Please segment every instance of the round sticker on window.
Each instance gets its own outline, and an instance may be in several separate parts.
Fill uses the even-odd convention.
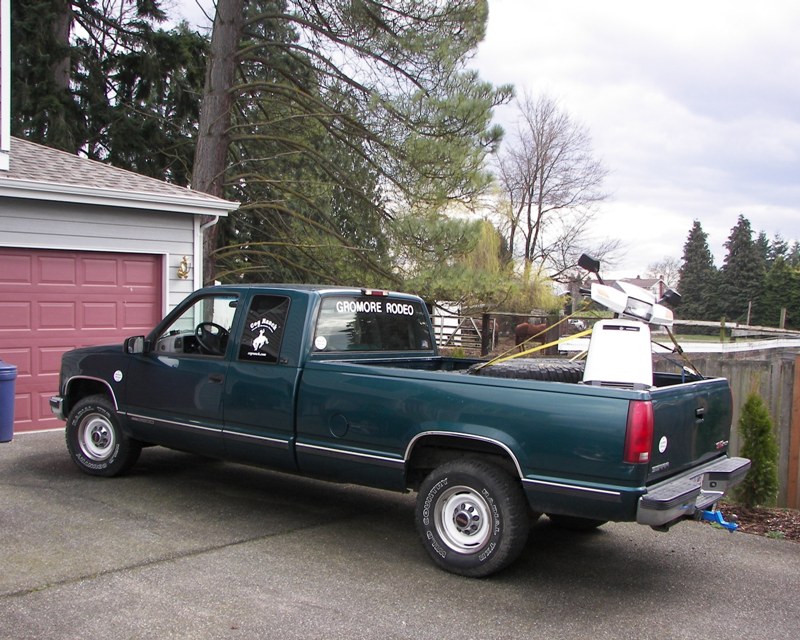
[[[323,336],[317,336],[314,341],[314,345],[317,350],[324,350],[327,346],[327,339]]]
[[[660,440],[658,445],[658,449],[661,454],[662,454],[666,451],[668,443],[667,437],[663,436]]]

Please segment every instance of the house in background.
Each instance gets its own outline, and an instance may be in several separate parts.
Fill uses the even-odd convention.
[[[237,208],[238,204],[15,138],[10,136],[9,83],[9,0],[0,0],[0,84],[0,330],[0,359],[17,367],[14,432],[63,427],[50,413],[49,397],[57,392],[61,354],[72,348],[97,344],[121,343],[128,336],[147,333],[162,316],[202,283],[202,241],[204,229]]]
[[[623,278],[615,280],[607,280],[605,284],[612,285],[618,281],[628,283],[637,286],[650,292],[656,297],[656,300],[660,300],[668,288],[663,279],[659,278],[643,278],[637,277],[635,278]]]
[[[230,202],[11,137],[8,171],[0,171],[0,359],[17,367],[15,418],[15,432],[63,426],[51,416],[48,399],[58,391],[58,372],[62,353],[75,347],[120,342],[127,336],[147,333],[165,313],[201,284],[203,225],[212,224],[238,206]]]

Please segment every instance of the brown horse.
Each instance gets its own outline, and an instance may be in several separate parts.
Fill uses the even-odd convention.
[[[545,331],[547,327],[547,323],[535,324],[525,322],[515,326],[515,343],[522,351],[522,343],[534,336]],[[544,338],[544,335],[539,337]]]

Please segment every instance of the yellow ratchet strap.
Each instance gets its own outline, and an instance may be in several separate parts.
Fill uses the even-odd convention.
[[[591,328],[584,331],[532,349],[521,352],[515,351],[522,345],[533,340],[553,328],[569,320],[579,313],[586,311],[590,305],[592,301],[585,301],[578,310],[564,317],[537,334],[528,338],[523,342],[502,353],[494,359],[489,361],[479,363],[471,366],[468,371],[471,373],[479,370],[485,367],[526,355],[554,345],[556,345],[591,333]]]
[[[575,334],[564,337],[552,342],[543,344],[521,352],[505,356],[506,357],[501,356],[491,361],[487,362],[484,366],[492,365],[535,353],[544,349],[590,335],[592,331],[592,327]]]

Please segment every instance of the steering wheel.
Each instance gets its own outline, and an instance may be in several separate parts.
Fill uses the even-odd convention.
[[[214,355],[223,355],[227,344],[227,340],[230,332],[220,325],[213,322],[200,322],[195,329],[195,336],[200,346],[208,353]]]

